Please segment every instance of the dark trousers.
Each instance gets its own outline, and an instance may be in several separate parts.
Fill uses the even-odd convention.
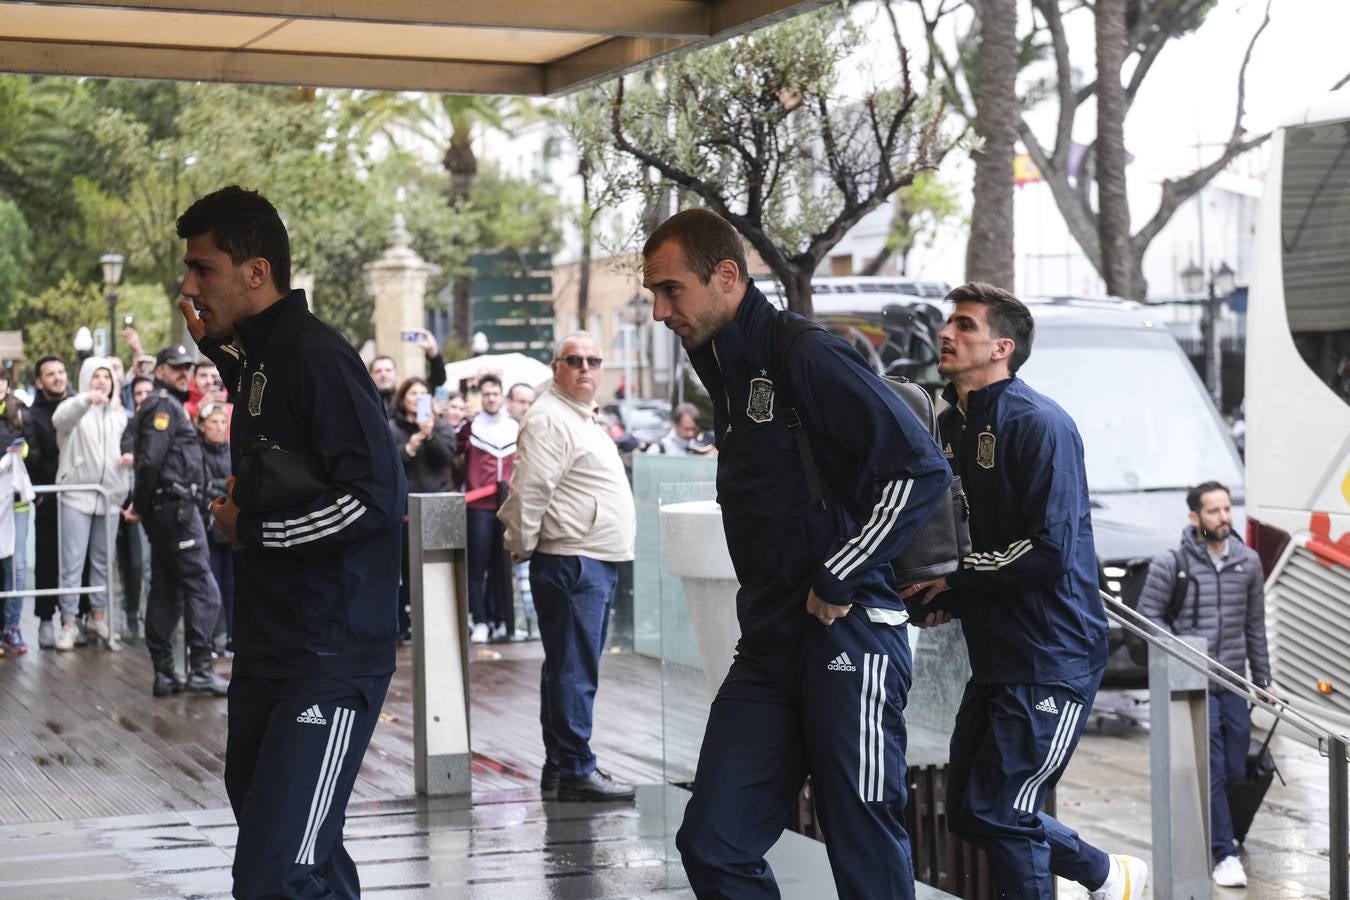
[[[580,556],[559,556],[537,553],[531,557],[530,580],[545,658],[541,670],[540,717],[546,761],[557,766],[563,778],[585,777],[596,768],[596,759],[588,744],[592,731],[594,698],[617,576],[614,564]]]
[[[915,890],[911,849],[902,819],[906,802],[906,730],[904,711],[911,679],[911,657],[905,626],[873,622],[864,608],[855,606],[849,614],[828,627],[812,619],[805,622],[796,643],[770,655],[741,647],[711,708],[692,792],[676,842],[696,896],[726,898],[777,898],[780,890],[764,855],[781,835],[806,775],[810,778],[839,898],[914,898]]]
[[[473,622],[495,625],[506,623],[513,630],[512,601],[510,590],[510,570],[504,564],[504,528],[497,519],[495,511],[469,508],[467,512],[467,548],[469,604]]]
[[[195,659],[210,653],[212,636],[220,608],[220,597],[210,570],[207,540],[201,517],[195,505],[189,500],[172,500],[154,508],[143,522],[151,547],[151,583],[146,605],[146,644],[157,669],[172,664],[172,636],[179,618],[183,618],[187,648]]]
[[[116,541],[116,554],[122,581],[123,595],[123,608],[129,619],[134,616],[139,617],[141,609],[144,580],[144,564],[140,524],[123,520],[119,524]]]
[[[209,541],[209,560],[211,572],[218,589],[220,597],[220,612],[215,633],[222,633],[228,636],[232,636],[234,587],[234,557],[232,548],[227,544]]]
[[[1243,780],[1246,776],[1246,762],[1251,738],[1249,711],[1245,699],[1227,691],[1209,694],[1208,712],[1209,728],[1209,757],[1211,800],[1211,850],[1214,863],[1236,854],[1234,832],[1226,790],[1229,785]]]
[[[1050,815],[1040,811],[1041,803],[1060,778],[1084,729],[1101,676],[1100,672],[1078,679],[1054,684],[967,684],[951,738],[947,801],[949,827],[955,834],[985,849],[1000,897],[1045,900],[1054,896],[1054,876],[1064,877],[1096,890],[1109,874],[1109,858]]]
[[[60,587],[57,496],[49,494],[40,496],[35,504],[35,540],[34,585],[36,589],[51,589]],[[34,606],[37,619],[46,621],[53,618],[59,605],[57,596],[36,596]]]
[[[388,689],[391,674],[366,678],[277,680],[235,675],[229,686],[225,785],[239,829],[232,868],[235,898],[357,898],[361,893],[357,868],[341,841],[346,807]]]

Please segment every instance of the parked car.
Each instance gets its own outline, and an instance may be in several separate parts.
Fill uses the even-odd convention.
[[[660,440],[668,433],[671,427],[671,404],[664,401],[639,399],[622,400],[606,407],[605,411],[617,417],[624,430],[635,437],[644,445]]]

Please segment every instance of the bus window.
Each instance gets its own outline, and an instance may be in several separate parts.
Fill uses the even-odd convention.
[[[1307,366],[1344,402],[1350,405],[1350,120],[1288,128],[1284,158],[1281,230],[1286,311],[1295,346]]]

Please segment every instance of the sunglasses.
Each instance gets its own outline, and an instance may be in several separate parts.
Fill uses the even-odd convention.
[[[590,356],[568,355],[560,358],[570,369],[581,369],[583,362],[591,369],[596,369],[600,367],[603,361],[601,357],[597,356]]]

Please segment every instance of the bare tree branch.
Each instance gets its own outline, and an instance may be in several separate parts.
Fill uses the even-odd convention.
[[[1350,83],[1350,73],[1348,73],[1338,81],[1331,89],[1333,91],[1337,91],[1348,83]]]

